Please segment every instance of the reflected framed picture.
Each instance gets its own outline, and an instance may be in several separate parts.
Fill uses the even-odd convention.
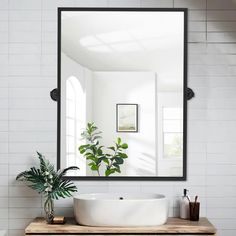
[[[138,132],[138,104],[133,104],[123,103],[119,103],[121,104],[116,104],[116,131],[119,132]]]

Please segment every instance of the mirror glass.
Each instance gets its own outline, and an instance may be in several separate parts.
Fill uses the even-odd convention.
[[[184,94],[186,84],[185,71],[186,37],[185,10],[178,9],[116,9],[68,9],[59,9],[59,72],[58,85],[60,96],[58,103],[59,114],[58,147],[58,164],[60,168],[77,165],[81,170],[74,172],[70,172],[70,176],[81,178],[110,178],[116,179],[140,177],[171,180],[173,179],[185,179],[186,141],[186,100]]]

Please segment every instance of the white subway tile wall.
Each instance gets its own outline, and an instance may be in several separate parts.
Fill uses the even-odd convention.
[[[90,181],[76,182],[80,193],[103,192],[158,192],[167,195],[170,200],[170,216],[178,215],[178,198],[185,187],[189,189],[192,195],[199,194],[201,201],[201,216],[207,216],[219,230],[219,236],[236,236],[236,100],[236,1],[230,0],[83,0],[0,0],[0,7],[0,175],[0,229],[8,231],[8,236],[23,236],[25,226],[35,217],[43,214],[41,197],[36,193],[15,180],[17,173],[34,164],[36,150],[43,152],[56,165],[56,103],[49,98],[49,91],[56,86],[57,30],[57,6],[69,7],[182,7],[189,8],[189,36],[188,84],[196,92],[196,97],[188,103],[188,180],[184,182],[154,182],[134,181],[100,182]],[[72,204],[72,198],[56,202],[56,213],[68,216],[73,215]]]

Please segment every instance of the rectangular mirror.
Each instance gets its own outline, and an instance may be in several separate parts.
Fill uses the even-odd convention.
[[[185,93],[187,85],[187,62],[187,9],[165,9],[93,8],[59,8],[58,13],[58,89],[60,95],[58,101],[58,169],[76,165],[81,169],[76,172],[70,172],[70,178],[81,180],[93,179],[100,180],[108,179],[118,180],[186,180],[186,131],[187,99]]]

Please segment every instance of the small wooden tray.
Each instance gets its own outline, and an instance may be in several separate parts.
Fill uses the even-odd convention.
[[[63,216],[55,216],[53,219],[53,224],[64,224],[65,222],[65,217]]]

